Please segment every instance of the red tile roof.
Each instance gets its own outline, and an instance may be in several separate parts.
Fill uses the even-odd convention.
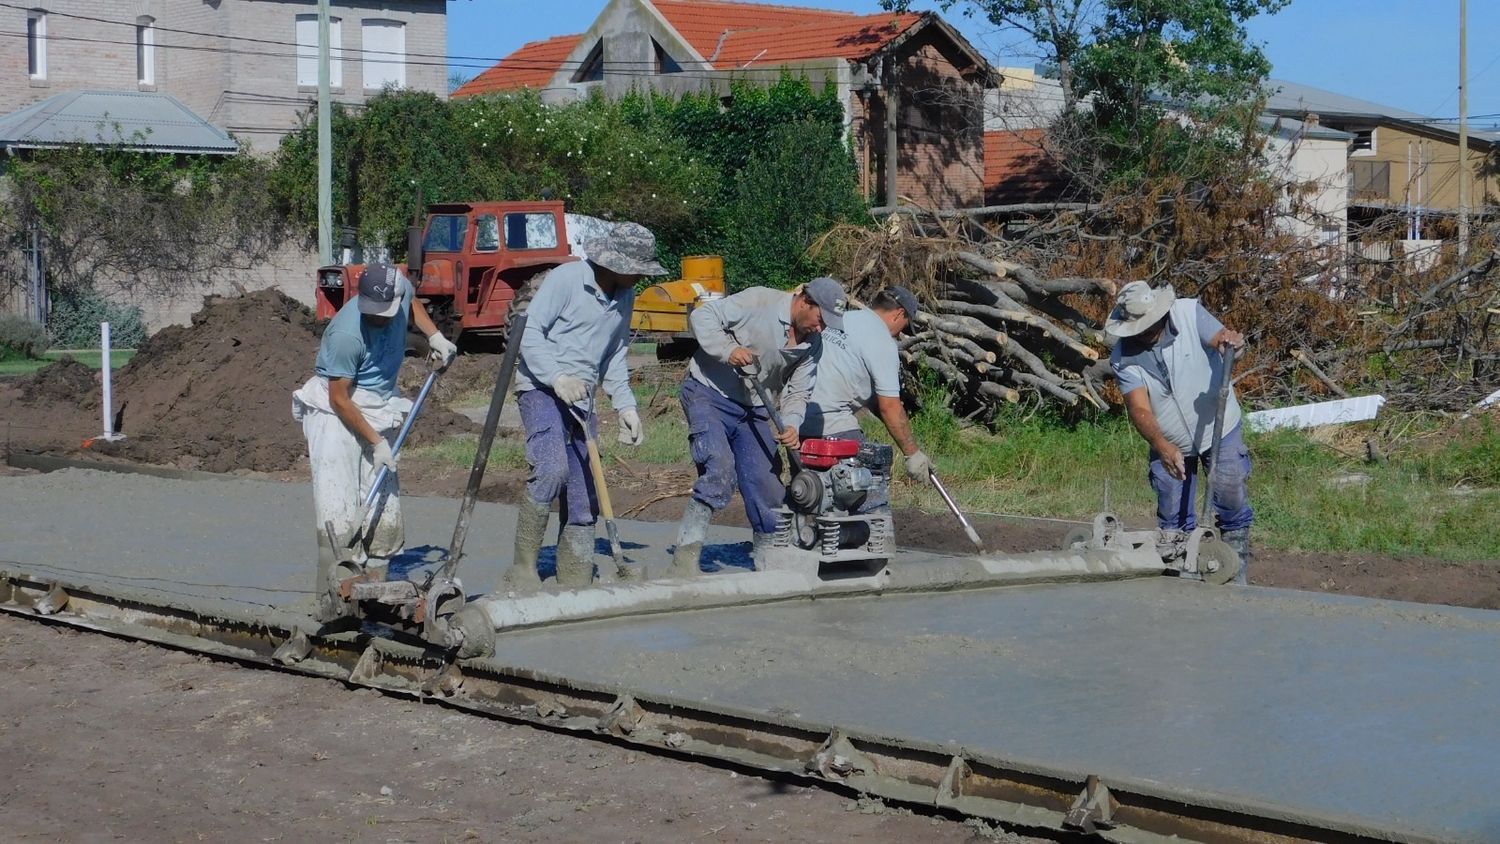
[[[803,22],[777,27],[730,31],[713,65],[719,69],[732,69],[752,65],[775,65],[789,61],[831,58],[859,60],[873,55],[921,20],[921,14],[884,14],[851,17],[833,16],[826,20]]]
[[[986,204],[1002,204],[1058,201],[1067,197],[1071,189],[1071,181],[1062,167],[1045,145],[1045,129],[1024,129],[1020,130],[988,131],[984,132],[984,183]]]
[[[773,66],[786,62],[826,58],[863,59],[877,52],[921,20],[922,15],[909,13],[858,14],[812,8],[719,0],[650,0],[671,26],[717,69],[733,69],[747,66]],[[580,41],[583,35],[569,35],[527,44],[455,91],[453,97],[530,87],[545,87]]]
[[[457,97],[524,88],[541,88],[547,85],[582,38],[581,33],[554,37],[543,41],[529,42],[454,91],[452,96]]]

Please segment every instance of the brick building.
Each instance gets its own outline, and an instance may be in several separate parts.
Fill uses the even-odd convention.
[[[673,94],[711,90],[727,97],[731,80],[771,81],[785,71],[806,75],[815,86],[836,85],[865,197],[877,206],[905,202],[939,208],[981,205],[984,192],[983,108],[985,91],[996,84],[999,76],[961,35],[935,14],[889,13],[864,15],[816,9],[718,0],[611,0],[586,32],[527,44],[457,90],[453,96],[472,96],[525,88],[537,89],[548,103],[570,102],[598,90],[615,97],[642,86]]]
[[[148,91],[170,94],[200,116],[246,141],[258,152],[272,151],[315,98],[317,79],[316,0],[28,0],[25,8],[0,7],[3,29],[22,37],[0,38],[0,114],[10,113],[54,95],[78,89]],[[446,95],[446,0],[332,0],[333,91],[335,101],[358,104],[388,84]]]

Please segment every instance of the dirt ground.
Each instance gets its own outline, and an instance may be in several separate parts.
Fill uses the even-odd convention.
[[[496,721],[319,679],[248,669],[175,651],[0,615],[0,760],[0,827],[5,841],[258,841],[448,842],[867,841],[1037,841],[1003,834],[981,835],[974,826],[882,806],[878,803],[687,761],[659,757],[602,742]]]

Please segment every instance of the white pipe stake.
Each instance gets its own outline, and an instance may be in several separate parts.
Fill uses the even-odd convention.
[[[101,338],[102,408],[103,437],[106,441],[114,439],[113,421],[110,322],[101,322],[100,327]]]

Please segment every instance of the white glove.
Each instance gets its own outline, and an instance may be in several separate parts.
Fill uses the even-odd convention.
[[[429,359],[445,367],[451,364],[457,353],[456,344],[449,340],[440,332],[435,332],[427,338],[430,349]]]
[[[383,439],[370,447],[370,458],[372,465],[377,472],[383,467],[393,473],[397,471],[396,460],[390,445],[386,440]]]
[[[922,481],[927,479],[932,468],[931,460],[923,451],[919,450],[905,458],[905,469],[909,478],[915,480]]]
[[[568,374],[560,374],[554,381],[552,385],[554,392],[559,399],[568,404],[576,404],[587,399],[589,391],[589,385],[578,377]]]
[[[645,440],[643,424],[636,408],[628,408],[620,411],[618,415],[620,430],[617,440],[622,444],[633,446],[640,446]]]

